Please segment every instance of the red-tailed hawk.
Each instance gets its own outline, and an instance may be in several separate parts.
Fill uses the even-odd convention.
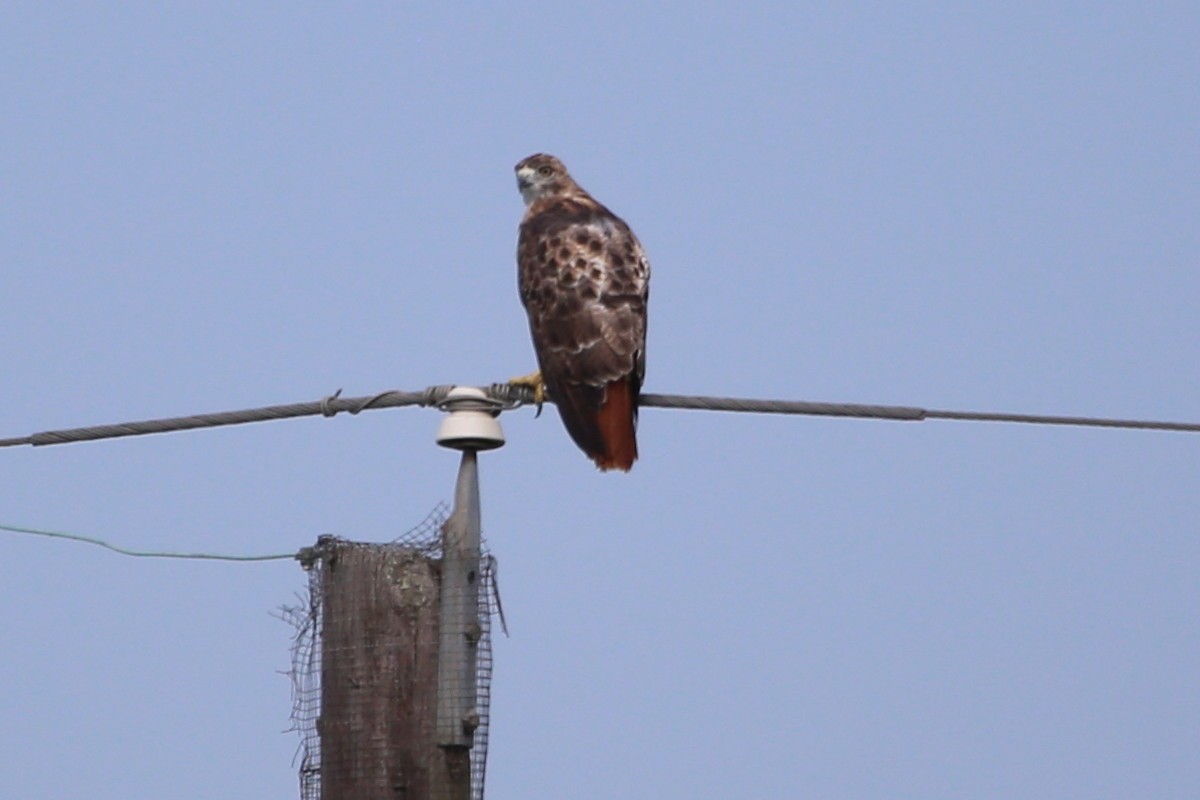
[[[572,178],[558,158],[542,153],[523,159],[516,167],[518,186],[528,207],[519,229],[518,259],[520,296],[526,309],[540,372],[518,382],[543,386],[554,401],[570,436],[601,470],[629,470],[637,456],[636,425],[639,392],[644,378],[649,266],[641,245],[626,223],[589,195]]]

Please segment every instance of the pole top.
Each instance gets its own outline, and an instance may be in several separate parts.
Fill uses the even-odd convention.
[[[448,413],[438,428],[436,442],[443,447],[460,450],[489,450],[501,447],[505,444],[505,438],[497,418],[503,405],[478,388],[455,386],[437,406]]]

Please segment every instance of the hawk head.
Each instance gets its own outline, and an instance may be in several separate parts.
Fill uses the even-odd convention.
[[[515,168],[518,187],[526,204],[529,205],[542,198],[570,193],[579,189],[561,161],[552,155],[538,153],[528,157],[519,162]]]

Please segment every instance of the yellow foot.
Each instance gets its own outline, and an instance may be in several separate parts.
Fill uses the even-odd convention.
[[[530,374],[520,377],[514,378],[509,381],[509,386],[523,386],[531,388],[533,392],[535,405],[537,410],[535,418],[541,414],[545,398],[545,386],[540,371],[536,371]]]

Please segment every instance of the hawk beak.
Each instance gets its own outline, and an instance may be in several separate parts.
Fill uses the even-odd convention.
[[[516,175],[518,188],[524,193],[533,187],[535,174],[534,170],[527,167],[522,167],[516,170]]]

